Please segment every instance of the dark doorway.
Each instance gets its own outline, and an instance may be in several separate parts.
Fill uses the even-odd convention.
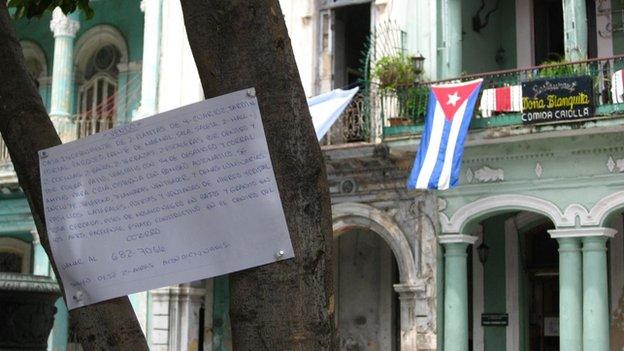
[[[596,16],[596,7],[595,0],[586,0],[586,11],[587,19],[588,37],[587,50],[588,58],[597,58],[597,39]]]
[[[565,59],[564,26],[563,9],[561,0],[534,0],[534,42],[535,64],[539,65],[549,61],[559,61]],[[597,57],[596,7],[595,0],[586,0],[587,32],[587,54],[588,58],[593,58]]]
[[[399,282],[398,269],[391,249],[377,233],[365,228],[354,228],[339,235],[334,240],[334,272],[335,278],[336,316],[339,338],[339,351],[397,351],[400,346],[400,328],[399,299],[392,285]]]
[[[553,229],[551,222],[539,226],[528,232],[525,237],[526,243],[525,265],[529,276],[528,292],[529,302],[529,351],[559,351],[559,284],[558,245],[555,239],[550,238],[547,229]]]
[[[534,7],[533,11],[534,15],[534,42],[535,64],[538,65],[548,61],[557,61],[561,60],[565,57],[564,44],[563,9],[561,0],[534,0]]]
[[[341,88],[355,83],[362,78],[362,60],[365,54],[365,50],[370,32],[371,20],[371,7],[370,3],[360,4],[335,8],[334,36],[334,51],[333,80],[334,88]]]

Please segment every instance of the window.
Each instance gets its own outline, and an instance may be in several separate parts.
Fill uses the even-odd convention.
[[[0,238],[0,272],[21,273],[29,273],[31,264],[31,245],[28,243],[18,239],[4,237],[6,238]]]
[[[119,50],[113,45],[108,45],[100,48],[88,61],[84,73],[84,82],[79,89],[78,95],[79,95],[77,122],[77,134],[78,138],[84,137],[99,132],[112,128],[116,120],[116,108],[117,76],[118,74],[117,65],[120,61],[121,56]]]

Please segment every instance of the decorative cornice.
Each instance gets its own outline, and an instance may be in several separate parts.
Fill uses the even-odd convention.
[[[464,243],[470,244],[474,244],[478,239],[478,238],[479,237],[462,234],[444,234],[446,235],[442,235],[438,236],[438,242],[441,244]]]
[[[59,285],[51,277],[16,273],[0,272],[0,290],[6,291],[27,292],[34,292],[47,293],[60,296],[60,292]]]
[[[480,183],[495,182],[499,182],[504,180],[504,171],[502,168],[494,169],[496,168],[491,168],[487,166],[483,166],[474,172],[474,179]]]
[[[414,299],[419,297],[423,298],[427,291],[427,287],[426,282],[421,279],[418,279],[415,284],[394,284],[393,287],[395,291],[399,294],[399,298],[403,300]]]
[[[69,37],[75,37],[80,27],[80,23],[78,21],[71,19],[63,13],[60,8],[56,8],[53,12],[51,21],[50,22],[50,30],[54,33],[54,37],[64,36]]]
[[[611,228],[601,227],[581,227],[579,228],[574,228],[556,229],[548,230],[548,232],[553,239],[563,238],[586,237],[606,237],[610,238],[614,237],[617,232],[617,230]]]

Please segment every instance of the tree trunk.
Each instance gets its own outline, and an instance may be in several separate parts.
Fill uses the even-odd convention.
[[[199,72],[206,98],[250,87],[255,87],[273,166],[295,254],[293,259],[237,273],[231,275],[231,316],[234,351],[254,350],[297,350],[314,351],[335,349],[335,337],[333,325],[334,303],[331,261],[331,207],[322,153],[316,138],[285,24],[278,0],[181,0],[189,41]]]
[[[39,172],[38,151],[61,143],[52,123],[49,118],[33,81],[26,69],[21,47],[18,41],[9,16],[5,1],[0,1],[0,76],[2,80],[0,87],[0,131],[9,151],[21,187],[26,195],[41,242],[51,262],[62,289],[62,283],[51,253],[46,230]],[[78,337],[85,350],[148,350],[147,344],[127,296],[71,310],[70,317],[77,328]]]

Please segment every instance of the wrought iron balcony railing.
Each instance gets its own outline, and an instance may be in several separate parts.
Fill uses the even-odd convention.
[[[366,92],[361,91],[354,96],[352,101],[326,135],[321,141],[321,145],[333,145],[360,142],[367,142],[370,138],[370,123],[368,109],[370,105],[368,96]]]
[[[420,83],[394,89],[377,89],[373,86],[370,90],[375,93],[371,95],[372,109],[376,118],[380,118],[383,124],[383,134],[384,138],[417,134],[421,133],[427,108],[430,85],[449,83],[484,78],[483,89],[497,88],[509,86],[516,86],[542,78],[560,78],[586,76],[590,76],[593,87],[593,94],[591,98],[595,107],[595,114],[589,118],[605,118],[611,116],[624,114],[624,104],[613,101],[611,89],[612,76],[620,70],[624,69],[624,55],[574,62],[558,63],[526,68],[474,74],[451,79]],[[478,129],[522,124],[522,117],[520,112],[493,113],[492,115],[484,115],[479,109],[479,101],[474,116],[470,129]],[[567,123],[579,122],[579,120],[567,121]]]

